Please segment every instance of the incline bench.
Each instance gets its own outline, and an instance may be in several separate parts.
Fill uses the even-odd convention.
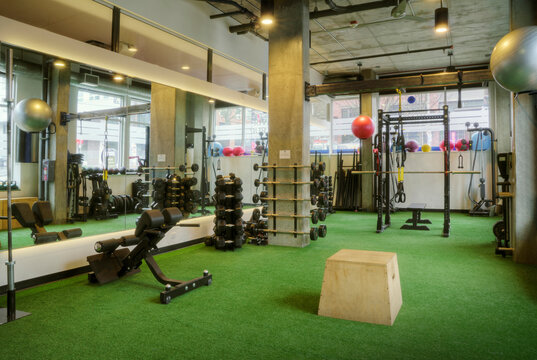
[[[407,209],[413,212],[411,219],[406,220],[406,224],[401,227],[401,229],[414,230],[431,230],[427,226],[423,225],[417,225],[420,224],[431,224],[431,221],[427,219],[421,219],[421,213],[425,208],[427,204],[421,203],[411,203]],[[410,223],[412,225],[406,225]]]
[[[82,236],[82,230],[78,228],[64,230],[60,232],[47,232],[44,226],[53,223],[53,217],[50,202],[44,201],[38,201],[33,204],[32,209],[28,203],[12,203],[12,212],[15,219],[24,227],[32,229],[32,236],[35,244],[39,244],[75,238]]]

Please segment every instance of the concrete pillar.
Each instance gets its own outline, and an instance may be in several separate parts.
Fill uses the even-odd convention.
[[[360,114],[369,116],[374,122],[376,127],[377,121],[378,97],[378,93],[365,93],[360,95]],[[368,211],[374,211],[375,207],[374,196],[374,177],[366,175],[362,177],[362,208]],[[373,153],[372,149],[373,143],[373,137],[366,140],[362,140],[361,154],[362,164],[362,170],[374,170]],[[368,68],[361,72],[365,80],[371,80],[376,79],[376,73]]]
[[[176,104],[176,90],[175,88],[159,84],[153,82],[151,86],[151,114],[150,137],[150,153],[149,166],[174,166],[175,162],[175,143],[176,135],[175,126]]]
[[[275,23],[270,30],[269,47],[269,163],[278,165],[309,164],[310,104],[305,101],[305,83],[309,78],[309,0],[274,0]],[[297,194],[293,185],[274,185],[269,185],[269,195],[281,198],[309,198],[309,186],[297,186]],[[302,247],[309,245],[309,235],[277,234],[269,234],[269,243],[275,245]],[[295,231],[294,220],[290,218],[276,218],[269,221],[269,229]],[[272,201],[269,205],[269,212],[275,212],[279,214],[295,214],[294,202],[286,201],[276,201],[276,210]],[[294,181],[294,170],[278,169],[276,175],[277,181]],[[299,215],[309,215],[310,207],[309,202],[297,202],[296,213]],[[309,219],[297,219],[297,231],[309,232]],[[309,181],[309,168],[297,170],[298,181]],[[269,171],[269,179],[274,178]]]
[[[175,136],[175,167],[185,163],[185,148],[186,144],[185,139],[185,127],[187,123],[187,100],[188,92],[182,90],[176,89],[176,98],[175,121],[175,134],[178,136]]]
[[[69,65],[62,69],[54,68],[52,74],[50,104],[54,114],[53,121],[56,126],[56,133],[50,136],[49,151],[49,159],[55,160],[54,178],[54,182],[48,182],[49,197],[53,211],[54,223],[65,223],[67,216],[67,161],[68,139],[68,127],[60,125],[61,112],[69,112],[70,78],[71,73]]]
[[[494,130],[497,141],[496,149],[497,153],[512,152],[512,138],[513,134],[512,127],[512,108],[511,106],[512,94],[508,91],[504,89],[495,82],[489,82],[489,94],[490,104],[489,108],[490,120],[490,127]]]
[[[513,245],[515,249],[514,254],[514,261],[522,263],[537,264],[537,221],[537,210],[535,206],[537,202],[537,153],[536,149],[537,139],[537,126],[534,121],[537,116],[535,96],[527,94],[519,94],[517,100],[513,102],[514,172],[514,202],[513,211],[515,230]],[[532,0],[511,0],[511,30],[537,24],[537,4]]]

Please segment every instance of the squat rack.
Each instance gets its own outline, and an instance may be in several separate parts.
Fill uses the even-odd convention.
[[[449,159],[450,159],[449,132],[449,108],[445,104],[442,109],[413,110],[384,112],[381,108],[378,111],[378,133],[375,138],[374,148],[376,152],[375,157],[375,172],[377,216],[377,233],[383,232],[387,227],[391,225],[390,202],[390,180],[391,166],[389,158],[390,146],[390,125],[396,125],[401,126],[405,124],[411,124],[418,125],[422,124],[441,123],[444,127],[444,144],[446,144],[444,154],[444,171],[439,173],[444,173],[444,220],[442,236],[449,237],[450,233],[450,177],[451,173]],[[387,199],[386,204],[386,212],[383,224],[384,206],[384,199]],[[421,115],[420,112],[430,112],[437,113],[441,111],[441,114],[429,114]],[[387,154],[384,159],[383,154]]]

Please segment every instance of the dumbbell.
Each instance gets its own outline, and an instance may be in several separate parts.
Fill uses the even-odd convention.
[[[295,199],[291,198],[292,199],[278,198],[274,198],[262,197],[258,194],[254,194],[252,198],[253,203],[255,204],[259,202],[260,200],[264,202],[267,201],[310,201],[313,206],[317,203],[317,197],[314,195],[311,196],[310,199],[303,199],[299,198]]]
[[[261,215],[261,211],[258,209],[254,209],[252,213],[251,219],[253,219],[250,221],[254,221],[256,222],[260,219]]]
[[[271,214],[265,214],[266,217],[274,217],[293,218],[311,218],[311,220],[313,224],[317,224],[319,220],[319,218],[318,214],[316,211],[312,211],[310,216],[306,215],[296,215],[290,214],[292,215]]]
[[[233,198],[237,201],[241,201],[243,198],[243,196],[241,192],[235,192],[235,194],[233,195],[228,195],[223,192],[219,192],[215,194],[215,195],[217,202],[220,203],[224,202],[227,198]]]
[[[241,179],[234,176],[233,178],[229,178],[229,180],[225,180],[227,179],[223,177],[219,178],[217,178],[216,183],[217,186],[222,187],[226,185],[227,184],[231,184],[237,186],[241,186],[243,183]]]
[[[280,168],[285,169],[285,168],[289,169],[300,168],[310,168],[313,170],[317,170],[324,171],[326,167],[325,163],[322,162],[318,165],[322,166],[322,170],[317,164],[313,163],[310,165],[292,165],[282,166],[274,165],[270,165],[267,163],[263,163],[262,165],[254,164],[253,168],[255,172],[256,171],[260,169],[276,169]]]
[[[311,163],[311,168],[313,171],[317,170],[321,172],[324,172],[326,169],[326,163],[322,162],[317,163],[313,162],[315,163]]]
[[[188,169],[189,169],[193,172],[197,172],[199,169],[199,165],[195,163],[188,167],[183,164],[179,166],[179,171],[184,172]]]
[[[318,210],[319,220],[321,221],[325,221],[326,219],[327,214],[326,209],[322,208],[321,208],[319,209]]]
[[[327,233],[327,229],[326,225],[323,224],[319,226],[319,230],[318,231],[319,237],[323,238],[326,237]]]
[[[316,187],[319,187],[319,180],[317,179],[312,180],[314,181],[296,182],[289,182],[273,181],[269,181],[268,178],[264,178],[263,181],[258,180],[260,179],[255,179],[254,182],[254,187],[258,187],[262,184],[269,185],[273,184],[292,185],[298,185],[313,184],[315,188]]]
[[[188,177],[190,178],[183,178],[182,184],[186,186],[195,186],[197,183],[197,178],[193,177]]]
[[[229,179],[233,179],[235,178],[235,174],[233,173],[229,173],[229,175],[227,176],[222,175],[218,175],[217,174],[216,179],[225,178]]]
[[[312,227],[309,232],[290,231],[282,230],[262,229],[258,229],[258,231],[268,233],[283,233],[292,234],[305,235],[309,235],[311,240],[317,240],[319,236],[319,229],[316,227]]]

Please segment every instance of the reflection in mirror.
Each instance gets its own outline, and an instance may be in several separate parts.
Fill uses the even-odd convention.
[[[75,218],[102,220],[108,220],[106,226],[110,232],[134,227],[136,216],[142,205],[134,183],[138,181],[137,168],[143,165],[147,157],[148,145],[147,140],[150,121],[150,85],[142,81],[83,65],[73,64],[71,70],[70,116],[74,119],[69,126],[76,126],[76,131],[71,132],[75,141],[69,141],[76,154],[70,157],[78,161],[79,173],[79,194],[74,193],[70,198],[70,209]]]

